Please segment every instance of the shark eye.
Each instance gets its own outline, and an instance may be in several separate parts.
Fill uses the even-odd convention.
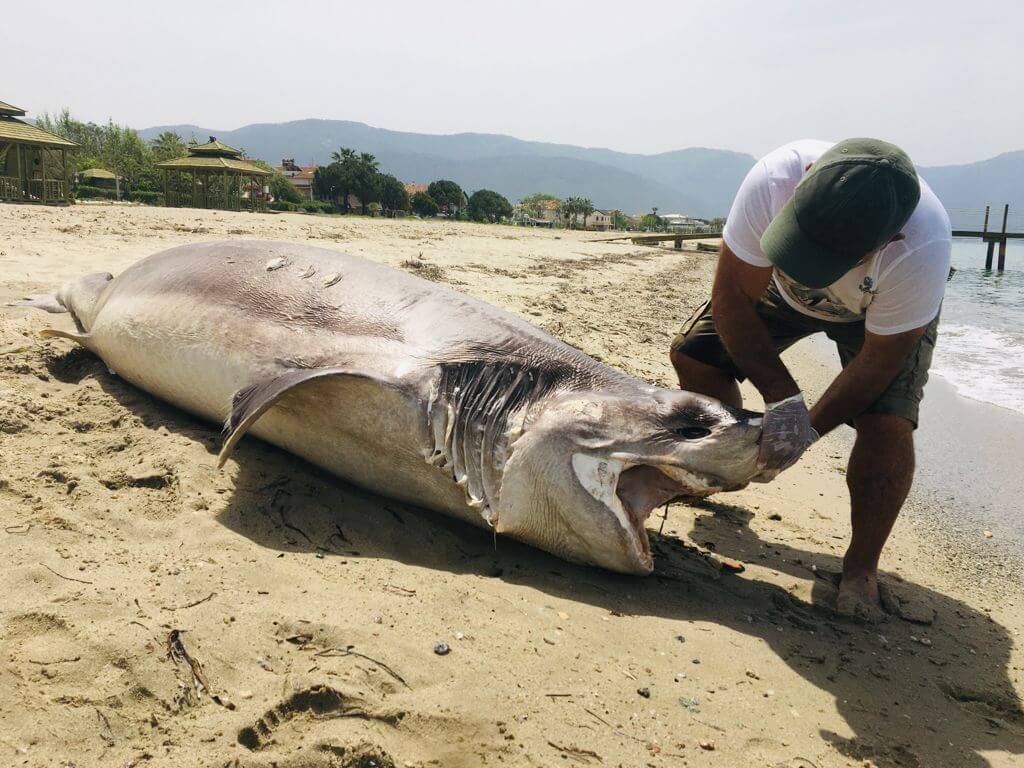
[[[711,434],[711,430],[703,427],[695,426],[688,426],[673,430],[673,433],[687,440],[696,440],[706,437]]]

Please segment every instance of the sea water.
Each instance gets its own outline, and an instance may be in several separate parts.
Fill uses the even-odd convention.
[[[960,395],[1024,413],[1024,241],[1009,241],[1005,272],[985,271],[986,244],[977,239],[954,239],[951,262],[957,271],[947,285],[938,340],[933,359],[932,372],[944,378],[954,386]]]

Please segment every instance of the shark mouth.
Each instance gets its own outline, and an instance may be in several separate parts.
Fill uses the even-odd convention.
[[[577,453],[572,456],[572,466],[581,485],[591,496],[606,506],[614,515],[636,548],[643,563],[650,568],[651,554],[645,522],[655,508],[681,497],[703,497],[722,489],[721,485],[706,477],[698,475],[676,466],[598,457]]]

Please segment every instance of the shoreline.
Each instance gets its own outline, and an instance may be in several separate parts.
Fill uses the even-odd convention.
[[[1019,451],[1024,442],[1024,415],[1006,407],[965,396],[945,376],[932,372],[926,385],[915,442],[916,464],[914,483],[892,537],[910,532],[935,546],[922,548],[925,556],[938,555],[940,560],[969,580],[990,585],[999,592],[1024,586],[1024,517],[1018,512],[1024,493],[1024,475],[1019,468]],[[812,392],[820,393],[840,369],[834,345],[824,335],[813,337],[794,354],[795,367],[810,378]],[[850,427],[840,427],[827,437],[842,446],[843,456],[848,456],[856,434]]]

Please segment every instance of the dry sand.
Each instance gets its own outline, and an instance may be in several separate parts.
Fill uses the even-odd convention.
[[[948,556],[949,540],[932,524],[902,519],[883,561],[894,616],[871,628],[832,616],[833,583],[848,533],[844,467],[847,436],[830,436],[779,481],[695,505],[673,504],[666,523],[650,520],[659,565],[656,575],[640,580],[579,567],[435,515],[367,494],[254,439],[246,439],[224,471],[214,469],[219,432],[109,375],[97,359],[62,340],[39,342],[32,332],[66,318],[3,307],[0,323],[0,765],[55,766],[787,766],[1020,766],[1024,749],[1018,585],[984,584]],[[237,237],[280,238],[334,248],[411,269],[517,312],[596,357],[649,380],[672,384],[665,350],[675,328],[708,292],[710,256],[592,241],[597,236],[478,225],[91,206],[62,209],[2,205],[0,212],[0,303],[53,288],[86,271],[118,271],[142,256],[184,242]],[[742,575],[719,574],[678,541],[693,542],[746,563]],[[799,351],[789,360],[812,391],[828,379],[831,366]]]

